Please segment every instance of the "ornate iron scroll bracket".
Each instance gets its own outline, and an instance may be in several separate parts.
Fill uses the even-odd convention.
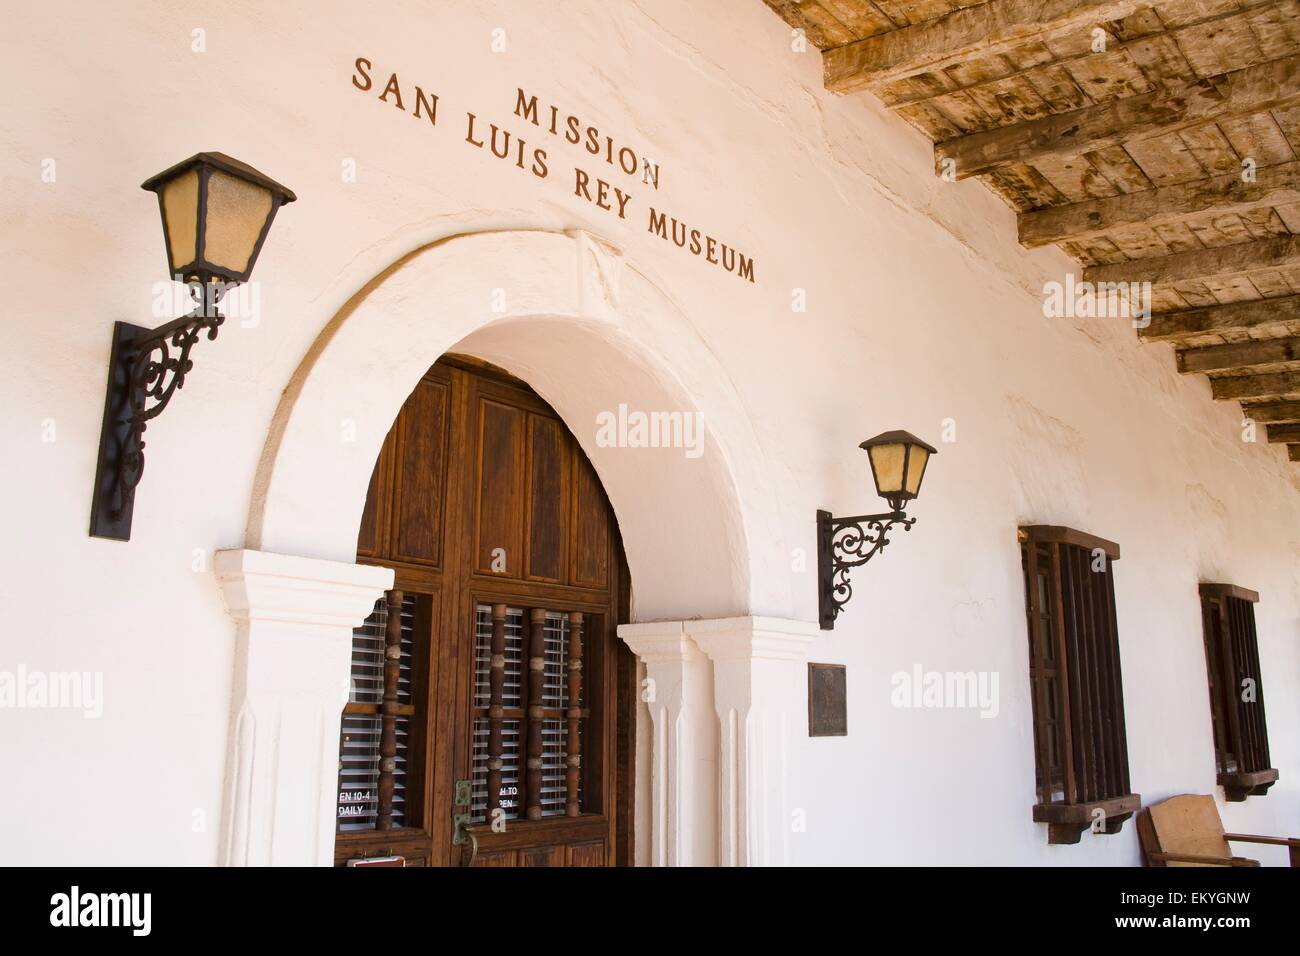
[[[194,366],[189,353],[203,332],[213,341],[224,319],[216,308],[217,295],[203,287],[195,291],[200,304],[195,311],[152,330],[123,322],[115,323],[91,512],[90,535],[124,541],[130,539],[135,492],[145,467],[144,435],[148,422],[160,415]]]
[[[819,623],[822,630],[833,629],[835,619],[853,595],[848,571],[867,562],[889,543],[889,534],[896,525],[908,531],[917,519],[908,517],[900,510],[888,513],[837,518],[827,511],[817,510],[817,544],[819,600]]]

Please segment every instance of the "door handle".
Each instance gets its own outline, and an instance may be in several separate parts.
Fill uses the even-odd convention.
[[[471,866],[478,855],[478,839],[470,827],[472,816],[470,811],[471,799],[471,780],[456,780],[452,816],[453,829],[452,838],[453,847],[469,845],[468,851],[462,849],[460,866]]]

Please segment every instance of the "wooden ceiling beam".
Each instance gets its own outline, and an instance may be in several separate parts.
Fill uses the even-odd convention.
[[[1246,182],[1238,172],[1165,187],[1029,211],[1018,215],[1019,242],[1029,248],[1067,241],[1082,241],[1098,238],[1113,230],[1138,225],[1154,227],[1175,222],[1186,216],[1209,212],[1243,212],[1259,208],[1300,202],[1300,162],[1292,161],[1256,168],[1254,182]]]
[[[1177,352],[1178,371],[1185,373],[1201,373],[1213,371],[1223,371],[1278,363],[1300,361],[1300,337],[1259,340],[1197,348],[1181,349]]]
[[[826,89],[836,93],[848,93],[974,59],[995,56],[1048,33],[1072,29],[1085,29],[1128,16],[1144,3],[1127,0],[993,0],[961,9],[942,17],[825,50],[823,56]]]
[[[1036,119],[972,133],[939,142],[935,147],[935,168],[940,175],[950,167],[957,180],[993,172],[1015,164],[1032,163],[1046,158],[1079,156],[1083,153],[1234,117],[1246,116],[1300,102],[1300,58],[1293,55],[1190,83],[1166,82],[1150,91]]]
[[[1167,256],[1132,260],[1117,263],[1089,266],[1084,270],[1084,280],[1092,283],[1149,282],[1154,285],[1240,274],[1300,264],[1300,235],[1290,235],[1172,254]]]
[[[1149,341],[1177,341],[1200,334],[1242,331],[1260,327],[1300,321],[1300,294],[1257,300],[1252,300],[1153,314],[1149,326],[1138,329],[1139,337]]]
[[[1214,399],[1276,398],[1300,393],[1300,371],[1285,372],[1238,376],[1210,379]]]
[[[1243,414],[1254,421],[1264,423],[1300,423],[1300,401],[1283,401],[1243,406]]]
[[[1300,424],[1267,425],[1267,438],[1269,443],[1287,443],[1291,444],[1300,443]]]

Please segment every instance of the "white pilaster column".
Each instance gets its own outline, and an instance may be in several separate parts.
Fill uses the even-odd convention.
[[[682,621],[620,625],[617,633],[645,665],[648,679],[641,692],[651,714],[651,866],[716,865],[715,788],[716,733],[711,704],[710,667],[707,659],[684,633]]]
[[[775,618],[742,617],[684,622],[685,632],[713,662],[713,697],[719,725],[718,774],[719,864],[735,866],[787,864],[791,822],[787,796],[790,747],[807,722],[807,651],[818,631],[816,624]]]
[[[214,567],[228,610],[237,623],[236,659],[222,824],[221,864],[228,865],[331,865],[334,843],[340,714],[349,690],[351,631],[369,615],[376,600],[393,585],[393,570],[246,550],[217,551]]]

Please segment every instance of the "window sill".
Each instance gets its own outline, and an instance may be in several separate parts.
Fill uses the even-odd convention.
[[[1216,782],[1224,788],[1226,801],[1231,802],[1244,802],[1250,795],[1263,796],[1267,791],[1279,778],[1279,771],[1271,768],[1261,771],[1238,773],[1218,773]]]
[[[1142,806],[1139,794],[1128,794],[1118,797],[1076,804],[1055,803],[1033,805],[1033,818],[1036,823],[1048,823],[1048,845],[1077,844],[1083,831],[1091,828],[1097,811],[1101,812],[1103,821],[1102,832],[1113,835],[1121,831],[1123,823]]]

